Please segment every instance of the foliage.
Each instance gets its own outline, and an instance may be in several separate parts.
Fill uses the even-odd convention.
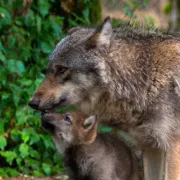
[[[0,167],[0,176],[5,177],[18,175],[18,173],[27,174],[36,176],[45,175],[51,175],[63,170],[61,157],[56,152],[50,136],[41,129],[39,123],[40,113],[36,112],[27,106],[27,102],[44,77],[43,73],[46,67],[48,56],[57,42],[59,41],[66,31],[65,27],[69,27],[81,24],[85,25],[97,22],[100,18],[100,13],[95,14],[90,13],[94,8],[91,2],[100,2],[96,0],[78,0],[78,2],[85,2],[81,9],[81,14],[74,12],[70,16],[60,15],[56,10],[57,0],[30,1],[26,0],[12,0],[14,1],[1,0],[0,3],[0,85]],[[100,126],[100,131],[110,131],[111,128]],[[127,15],[131,15],[131,13],[127,6],[124,10]],[[100,8],[99,4],[96,4],[96,11]]]
[[[41,81],[44,76],[43,73],[47,63],[48,56],[57,42],[63,35],[66,29],[62,29],[64,21],[64,17],[55,14],[53,11],[55,0],[32,1],[32,4],[22,4],[22,0],[8,1],[4,0],[0,2],[0,48],[0,82],[1,80],[0,89],[0,172],[0,176],[6,177],[9,176],[15,176],[19,173],[28,174],[36,176],[43,175],[49,175],[57,173],[61,169],[62,171],[62,162],[55,149],[51,139],[40,127],[39,122],[40,114],[27,106],[27,103],[30,97]],[[88,19],[89,15],[85,13],[82,19],[84,24],[90,23]],[[69,27],[74,25],[75,19],[73,22],[69,21]],[[89,11],[87,6],[85,11]],[[23,1],[24,3],[29,1]]]
[[[140,9],[146,7],[149,2],[149,0],[128,0],[124,1],[114,0],[111,1],[107,0],[102,0],[105,2],[106,6],[110,7],[108,8],[112,10],[114,9],[119,10],[119,9],[123,10],[123,11],[125,15],[125,16],[130,17],[131,22],[132,20],[136,20],[137,17],[136,16],[134,12],[138,9]]]
[[[163,8],[163,12],[166,14],[169,14],[171,12],[172,6],[171,2],[172,1],[168,0],[166,4],[165,4]]]
[[[163,10],[163,11],[166,15],[170,15],[171,13],[171,16],[169,20],[170,29],[171,28],[172,28],[171,26],[175,26],[172,24],[175,24],[171,21],[176,21],[174,22],[178,24],[174,25],[177,27],[172,27],[174,28],[171,30],[175,30],[178,31],[180,27],[180,2],[179,0],[171,1],[173,0],[168,0],[165,4],[162,10]],[[176,19],[177,17],[177,21]]]
[[[56,2],[61,2],[59,3],[61,4],[57,3],[57,6],[61,6],[62,8],[61,10],[61,8],[57,11],[61,12],[60,15],[62,15],[66,17],[64,25],[67,29],[68,28],[72,25],[76,26],[79,25],[83,25],[87,24],[88,25],[92,24],[96,24],[100,22],[101,18],[101,7],[100,0],[73,0],[69,1],[65,0],[61,0]]]

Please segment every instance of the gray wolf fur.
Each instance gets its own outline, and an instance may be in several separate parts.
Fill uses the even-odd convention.
[[[115,126],[128,131],[143,143],[149,145],[166,149],[171,146],[171,144],[180,134],[180,103],[178,82],[180,82],[180,36],[155,30],[144,30],[138,27],[132,27],[127,24],[122,24],[117,28],[112,27],[110,19],[106,18],[102,24],[95,29],[91,28],[76,28],[70,31],[68,35],[59,42],[50,56],[46,76],[44,80],[35,92],[29,103],[30,106],[41,111],[52,111],[57,107],[69,104],[76,104],[86,115],[96,114],[99,121],[103,123]]]
[[[49,132],[52,136],[57,149],[62,156],[64,161],[65,167],[69,169],[69,178],[75,180],[140,180],[136,159],[130,148],[118,137],[108,133],[101,134],[97,134],[97,122],[95,116],[92,116],[85,118],[81,112],[76,111],[72,111],[64,114],[56,113],[47,113],[42,115],[41,120],[41,124],[43,128]]]

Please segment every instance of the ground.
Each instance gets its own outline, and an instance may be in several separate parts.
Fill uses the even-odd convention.
[[[0,180],[66,180],[69,178],[65,175],[56,175],[56,176],[42,177],[28,177],[30,176],[26,177],[21,176],[17,177],[13,177],[4,179],[0,177]]]

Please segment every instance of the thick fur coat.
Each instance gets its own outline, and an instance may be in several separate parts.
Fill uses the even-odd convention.
[[[68,170],[69,180],[140,180],[140,174],[138,170],[138,164],[136,158],[134,154],[128,146],[118,137],[110,133],[102,133],[104,134],[97,133],[97,122],[95,116],[92,116],[85,118],[82,113],[77,111],[73,112],[72,111],[64,114],[54,113],[47,113],[42,115],[41,120],[41,124],[43,128],[49,132],[53,139],[57,149],[62,156],[63,157],[64,165]]]
[[[117,28],[112,27],[110,19],[108,17],[102,24],[95,29],[91,28],[77,28],[70,30],[69,34],[63,39],[57,45],[50,57],[47,69],[48,71],[45,79],[36,91],[29,103],[33,108],[43,111],[51,111],[60,106],[70,104],[75,104],[85,113],[90,115],[95,113],[101,122],[127,130],[139,139],[143,143],[156,147],[167,149],[171,144],[180,134],[180,85],[180,39],[178,34],[169,33],[153,30],[144,30],[138,27],[132,27],[127,24],[122,24]]]

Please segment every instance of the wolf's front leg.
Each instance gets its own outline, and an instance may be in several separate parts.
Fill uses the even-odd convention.
[[[165,180],[180,180],[180,139],[177,139],[171,146],[169,150],[167,152],[167,159]]]
[[[144,178],[146,180],[164,180],[165,167],[166,161],[165,151],[163,151],[159,149],[154,149],[150,147],[144,147],[143,150],[143,160]],[[170,180],[174,180],[176,179],[172,179]],[[169,180],[171,179],[166,179]]]

